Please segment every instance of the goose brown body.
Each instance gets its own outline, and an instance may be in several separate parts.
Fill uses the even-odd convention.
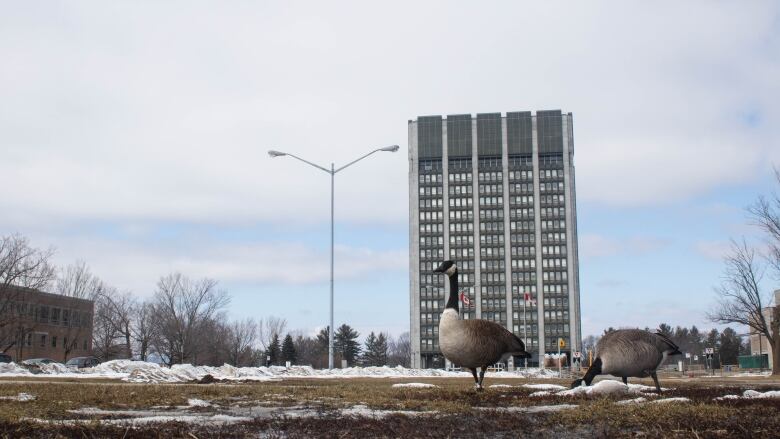
[[[444,261],[434,272],[448,275],[449,280],[450,292],[445,309],[440,318],[439,331],[439,344],[442,354],[449,360],[457,366],[469,368],[474,376],[476,386],[478,390],[482,390],[482,384],[487,367],[512,355],[518,355],[526,358],[531,356],[525,350],[524,343],[517,337],[502,326],[496,323],[479,319],[461,320],[458,313],[457,268],[452,261]],[[478,378],[477,368],[481,369]]]
[[[522,355],[525,351],[522,341],[499,324],[484,320],[460,320],[456,310],[446,309],[441,317],[439,327],[439,343],[442,354],[453,363],[462,367],[472,368],[483,367],[504,360],[513,354]]]
[[[662,334],[636,329],[622,329],[610,332],[604,335],[596,345],[594,362],[585,374],[584,378],[573,382],[572,387],[580,385],[583,381],[589,386],[595,376],[605,374],[621,377],[626,384],[628,377],[652,377],[656,386],[656,390],[660,393],[660,385],[657,378],[656,371],[668,355],[681,355],[678,347],[667,337]]]

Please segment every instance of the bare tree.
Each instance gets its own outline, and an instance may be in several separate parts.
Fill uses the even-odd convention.
[[[117,358],[119,354],[119,350],[118,342],[121,336],[117,329],[117,325],[112,322],[113,316],[112,306],[108,303],[109,301],[108,297],[104,295],[100,295],[95,302],[92,337],[93,341],[93,355],[104,361],[111,360]]]
[[[104,288],[101,292],[100,296],[101,302],[107,307],[108,320],[108,324],[113,326],[114,331],[118,337],[122,340],[124,346],[119,356],[126,358],[132,358],[133,320],[134,314],[138,305],[136,300],[130,292],[120,292],[113,288]]]
[[[79,261],[66,267],[57,280],[55,290],[57,294],[75,299],[83,299],[96,301],[107,288],[99,278],[92,273],[84,261]],[[64,359],[67,360],[70,353],[76,349],[79,341],[83,341],[83,337],[91,333],[92,321],[85,321],[94,317],[85,313],[79,313],[78,317],[72,316],[63,339]]]
[[[156,348],[166,362],[170,364],[190,361],[196,363],[198,354],[209,346],[207,328],[229,303],[229,295],[223,290],[217,289],[217,281],[206,278],[194,281],[177,272],[163,277],[159,280],[154,298],[154,311],[157,334]]]
[[[154,307],[152,302],[146,301],[137,305],[132,316],[132,324],[131,326],[132,336],[135,343],[137,356],[141,361],[147,361],[151,348],[153,342],[156,336],[154,320]]]
[[[25,336],[34,330],[34,319],[29,319],[30,312],[29,303],[23,304],[21,299],[25,296],[25,288],[38,289],[46,289],[55,276],[55,271],[49,261],[53,253],[52,249],[42,250],[31,247],[27,239],[18,235],[0,236],[0,352],[5,352],[15,347],[19,349]]]
[[[411,361],[411,341],[409,332],[404,332],[396,338],[388,337],[388,349],[387,364],[390,366],[397,366],[410,367]]]
[[[780,319],[777,313],[779,306],[774,307],[775,317],[772,327],[768,324],[764,311],[770,300],[768,294],[762,291],[761,282],[767,266],[757,258],[756,251],[744,241],[740,243],[732,241],[730,253],[725,257],[725,267],[721,285],[715,289],[720,299],[717,306],[708,316],[711,321],[718,323],[738,323],[749,327],[753,331],[765,337],[773,347],[773,374],[780,374],[780,335],[778,335],[778,326]]]
[[[768,196],[759,196],[756,202],[747,209],[752,219],[752,223],[765,233],[766,243],[768,247],[768,253],[767,258],[774,269],[774,276],[776,280],[780,280],[780,192],[774,191]],[[780,186],[780,169],[775,167],[774,172],[779,188]]]
[[[287,319],[271,316],[264,319],[261,319],[258,324],[259,340],[264,350],[267,350],[274,336],[281,337],[287,326]]]
[[[254,358],[253,352],[257,341],[258,333],[258,324],[254,319],[248,318],[247,319],[235,321],[229,326],[229,330],[227,346],[228,350],[228,363],[239,367],[252,365]]]

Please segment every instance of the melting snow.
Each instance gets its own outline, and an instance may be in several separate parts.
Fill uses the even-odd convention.
[[[675,397],[673,398],[658,399],[648,402],[651,403],[664,403],[683,402],[690,402],[690,398],[680,397]]]
[[[387,410],[377,410],[371,409],[364,405],[357,405],[350,408],[341,410],[340,412],[342,416],[352,416],[376,418],[383,418],[390,415],[395,415],[416,416],[437,414],[435,411],[409,411]]]
[[[726,395],[721,397],[713,398],[716,400],[744,399],[755,399],[776,398],[780,398],[780,391],[776,390],[772,391],[760,392],[753,390],[745,390],[742,396],[736,395]]]
[[[551,384],[523,384],[522,387],[538,390],[564,390],[567,388],[564,386],[557,385]]]
[[[396,384],[393,384],[392,387],[395,388],[434,388],[438,387],[437,385],[424,383],[400,383]]]
[[[207,407],[211,406],[211,403],[200,399],[192,398],[187,401],[188,406],[193,407]]]
[[[262,367],[235,367],[227,364],[218,367],[183,364],[174,365],[169,368],[148,362],[127,360],[112,360],[91,368],[74,371],[58,364],[42,367],[42,373],[64,377],[101,378],[113,378],[133,382],[153,383],[162,382],[174,383],[197,380],[208,374],[219,380],[236,380],[269,381],[283,379],[289,377],[339,378],[354,377],[376,377],[380,378],[395,377],[473,377],[469,372],[459,372],[434,369],[412,369],[401,367],[356,367],[341,369],[314,369],[309,366],[293,366],[289,368],[280,366]],[[557,372],[549,369],[530,368],[511,371],[490,373],[489,376],[497,378],[550,378],[557,377]],[[13,363],[0,364],[0,376],[28,376],[32,375],[28,370]]]
[[[532,406],[526,407],[479,407],[480,410],[494,410],[500,412],[525,413],[533,414],[538,413],[544,413],[561,411],[578,407],[577,405],[567,404],[560,404],[558,405]]]
[[[20,393],[16,396],[4,396],[0,397],[0,400],[10,400],[23,402],[35,400],[36,396],[27,393],[21,392],[23,393]]]

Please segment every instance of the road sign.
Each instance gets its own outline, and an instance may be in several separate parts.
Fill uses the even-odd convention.
[[[689,353],[685,353],[685,358],[691,359],[689,358],[691,358],[691,354]]]
[[[705,348],[705,353],[708,354],[714,354],[714,348]]]
[[[573,358],[578,359],[580,359],[582,355],[581,352],[577,351],[576,350],[573,354]]]
[[[566,347],[566,344],[564,339],[563,338],[559,338],[558,343],[559,348],[562,349]]]
[[[698,355],[694,355],[694,361],[698,361]]]

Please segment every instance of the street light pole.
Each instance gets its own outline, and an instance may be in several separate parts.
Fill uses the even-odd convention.
[[[398,145],[393,145],[376,149],[356,159],[337,169],[335,168],[335,164],[331,163],[330,169],[315,164],[292,154],[269,149],[268,153],[271,158],[283,156],[289,156],[321,170],[329,174],[331,178],[331,220],[330,259],[330,308],[329,345],[329,352],[328,361],[329,369],[334,369],[334,263],[334,221],[335,199],[335,174],[365,158],[377,152],[396,152],[400,149]]]

